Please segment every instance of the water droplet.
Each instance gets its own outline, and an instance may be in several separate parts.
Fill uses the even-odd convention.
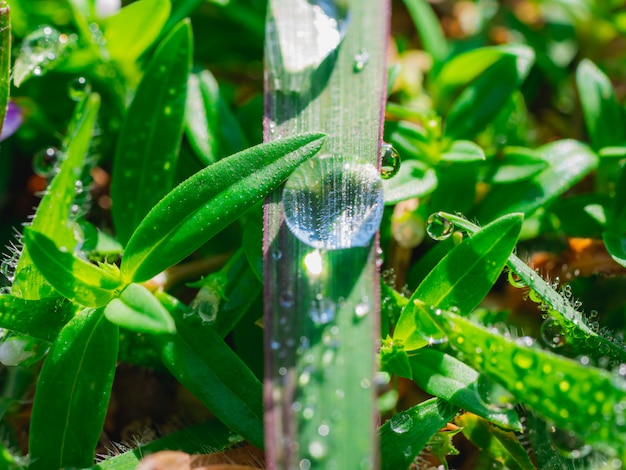
[[[571,431],[562,430],[557,428],[552,428],[550,435],[551,445],[556,450],[564,457],[570,459],[579,459],[585,457],[591,453],[592,449],[590,445],[586,444]]]
[[[454,224],[440,213],[434,213],[429,216],[426,222],[426,230],[428,234],[432,239],[440,241],[448,238],[454,231]]]
[[[70,98],[74,101],[79,102],[83,100],[91,91],[91,83],[85,77],[81,76],[76,78],[69,82],[68,87],[68,94]]]
[[[82,194],[84,190],[84,186],[81,180],[77,180],[75,184],[75,194],[78,195]]]
[[[299,463],[299,470],[310,470],[311,468],[311,464],[310,460],[306,459],[302,459]]]
[[[266,33],[266,58],[273,84],[279,90],[300,92],[312,83],[307,73],[316,70],[339,46],[345,35],[349,19],[346,0],[293,0],[287,3],[271,2],[272,10]],[[289,81],[285,83],[278,82],[281,70],[288,71]]]
[[[367,378],[363,378],[360,383],[361,388],[365,389],[369,389],[371,386],[371,381]]]
[[[388,179],[392,177],[397,174],[400,168],[401,161],[399,153],[396,150],[392,145],[387,143],[383,143],[381,147],[380,153],[381,167],[381,177],[384,179]]]
[[[393,416],[390,420],[390,427],[393,432],[400,434],[407,432],[412,428],[413,424],[413,420],[411,416],[405,412],[401,412]]]
[[[317,440],[314,440],[309,444],[308,449],[309,453],[313,458],[317,460],[321,459],[325,457],[327,453],[327,449],[326,445],[322,442]]]
[[[41,150],[34,155],[32,164],[34,172],[41,177],[49,178],[53,176],[58,172],[59,166],[63,158],[63,153],[58,149],[54,147],[48,147],[48,148]]]
[[[307,404],[304,408],[302,414],[303,418],[307,420],[308,420],[312,419],[315,413],[315,408],[312,404]]]
[[[360,246],[367,246],[378,229],[384,208],[381,178],[374,166],[357,162],[351,162],[346,158],[325,154],[303,163],[288,179],[283,192],[283,202],[286,224],[296,237],[309,246],[326,249],[341,249]]]
[[[494,411],[502,411],[511,409],[514,407],[515,399],[513,395],[500,384],[490,379],[488,376],[480,375],[476,384],[476,388],[479,399],[484,403],[486,407]]]
[[[365,67],[369,61],[370,57],[369,52],[365,49],[361,49],[354,57],[354,61],[353,70],[357,73],[362,71]]]
[[[278,250],[274,250],[272,253],[272,258],[276,260],[278,260],[282,258],[282,251]]]
[[[317,249],[304,257],[303,262],[305,267],[310,275],[315,277],[320,275],[323,271],[323,262],[321,254]]]
[[[38,76],[42,75],[47,67],[61,58],[63,52],[70,43],[70,36],[61,33],[53,27],[45,25],[37,29],[24,38],[21,47],[19,56],[15,64],[13,72],[14,76],[14,81],[19,84],[31,74]]]
[[[290,292],[286,292],[281,294],[279,298],[279,302],[280,306],[286,309],[287,309],[291,308],[294,304],[294,299],[293,294],[289,293]]]
[[[527,287],[525,283],[516,273],[509,269],[508,274],[508,280],[511,286],[515,287],[516,288],[522,288]]]
[[[326,324],[330,322],[334,319],[335,315],[336,308],[335,304],[332,300],[319,296],[314,299],[311,303],[309,311],[309,315],[315,324],[320,325]]]
[[[318,428],[318,434],[323,437],[328,436],[328,435],[330,432],[330,427],[326,424],[321,424]]]
[[[567,340],[566,332],[559,322],[553,318],[548,318],[542,323],[540,331],[542,339],[547,346],[551,348],[557,348],[561,347],[565,345]]]
[[[513,364],[525,372],[532,368],[535,363],[535,358],[532,352],[521,349],[515,351],[512,357]]]
[[[355,315],[357,319],[360,319],[364,317],[369,313],[370,309],[369,302],[369,298],[367,297],[363,297],[361,301],[355,307]]]
[[[406,447],[403,452],[403,455],[408,458],[413,456],[413,452],[412,445],[411,447],[410,445]]]

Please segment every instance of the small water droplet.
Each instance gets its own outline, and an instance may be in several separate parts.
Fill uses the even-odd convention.
[[[321,424],[318,428],[318,434],[323,437],[325,437],[329,435],[330,431],[330,427],[326,424]]]
[[[413,420],[411,416],[405,412],[401,412],[393,416],[390,420],[390,427],[393,432],[400,434],[407,432],[412,428],[413,424]]]
[[[397,174],[400,168],[401,163],[401,159],[399,154],[396,150],[392,145],[387,143],[383,143],[381,147],[380,153],[381,167],[381,177],[384,179],[389,179]]]
[[[540,331],[542,339],[547,346],[551,348],[558,348],[563,346],[566,344],[567,338],[566,332],[559,322],[553,318],[548,318],[542,323]]]
[[[81,180],[77,180],[75,184],[75,194],[78,195],[82,194],[84,190],[84,186]]]
[[[360,383],[361,388],[365,389],[369,389],[371,386],[371,381],[367,378],[363,378]]]
[[[411,447],[410,445],[406,447],[403,452],[403,455],[408,458],[413,456],[413,452],[412,445]]]
[[[522,288],[526,287],[526,284],[514,271],[510,270],[508,272],[508,280],[511,286],[512,286],[516,288]]]
[[[319,460],[325,457],[327,453],[327,446],[322,442],[318,440],[314,440],[309,444],[308,449],[310,456],[315,459]]]
[[[63,158],[63,153],[58,149],[54,147],[48,147],[38,152],[34,155],[32,164],[34,172],[38,175],[47,178],[54,176],[58,172],[59,166]]]
[[[28,77],[29,73],[38,76],[42,75],[47,67],[61,58],[63,52],[70,42],[70,36],[61,33],[51,26],[46,25],[40,27],[29,34],[23,40],[18,58],[16,61],[14,69],[14,79],[18,83]]]
[[[294,299],[293,294],[289,293],[290,292],[286,292],[281,294],[279,298],[279,302],[280,306],[286,309],[287,309],[291,308],[294,304]]]
[[[440,241],[448,238],[454,231],[454,224],[449,220],[445,217],[439,213],[434,213],[429,216],[426,222],[426,230],[428,234],[432,239]]]
[[[349,159],[334,155],[325,154],[303,163],[288,179],[283,192],[283,202],[286,224],[295,236],[306,244],[313,247],[333,250],[361,246],[367,246],[378,229],[384,209],[382,186],[382,181],[374,165],[348,161]]]
[[[310,470],[311,468],[311,464],[310,460],[306,459],[302,459],[299,463],[299,470]]]
[[[320,296],[319,298],[317,297],[312,301],[309,310],[309,315],[310,317],[316,325],[321,325],[326,324],[330,322],[334,319],[335,315],[336,308],[335,303],[331,300]]]
[[[70,98],[74,101],[79,102],[83,100],[91,91],[91,84],[86,77],[81,76],[76,78],[69,82],[68,87],[68,94]]]
[[[500,411],[509,410],[514,407],[515,399],[513,395],[500,384],[490,379],[488,376],[480,375],[476,384],[476,390],[479,398],[486,407],[494,411]]]
[[[517,349],[512,357],[513,364],[519,368],[526,372],[533,367],[535,363],[535,359],[534,355],[530,352],[522,349]]]
[[[312,419],[315,413],[315,407],[311,404],[307,404],[304,408],[302,414],[303,418],[307,420],[308,420]]]
[[[568,431],[557,428],[552,428],[550,435],[551,445],[556,450],[564,457],[570,459],[579,459],[585,457],[591,453],[592,447],[577,437],[572,431]]]
[[[272,253],[272,258],[276,260],[278,260],[282,258],[282,251],[280,250],[274,250]]]
[[[357,319],[360,319],[364,317],[369,313],[370,309],[369,302],[369,298],[367,297],[363,297],[361,301],[355,307],[355,315]]]
[[[354,72],[358,73],[362,71],[370,60],[370,56],[368,51],[363,48],[354,56],[354,63],[353,68]]]

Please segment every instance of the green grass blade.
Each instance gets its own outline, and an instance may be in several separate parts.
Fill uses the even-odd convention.
[[[396,415],[379,428],[379,436],[381,444],[381,470],[407,470],[427,444],[431,437],[453,419],[457,412],[458,408],[440,399],[433,398]]]
[[[57,297],[44,298],[37,300],[26,300],[10,295],[0,295],[0,327],[21,335],[25,335],[51,342],[55,340],[59,332],[72,316],[70,305]]]
[[[112,214],[118,238],[123,244],[127,243],[132,234],[143,218],[156,203],[170,191],[174,182],[177,160],[183,129],[187,82],[191,67],[192,47],[191,28],[189,22],[182,22],[163,40],[149,64],[126,116],[116,148],[111,186],[111,194],[113,201]]]
[[[319,134],[307,134],[273,143],[256,146],[222,160],[202,170],[179,185],[158,203],[145,218],[129,241],[121,267],[122,275],[126,280],[144,281],[182,260],[241,215],[243,211],[261,200],[284,180],[299,164],[313,156],[320,148],[323,136]]]
[[[413,350],[428,345],[431,337],[436,340],[440,334],[431,322],[426,312],[431,308],[447,309],[456,308],[467,316],[484,298],[499,276],[518,239],[522,224],[522,214],[511,214],[502,217],[486,226],[479,232],[467,239],[450,251],[446,257],[431,271],[414,292],[399,319],[394,332],[394,341],[400,341],[406,350]]]
[[[436,64],[441,64],[449,53],[449,46],[437,17],[429,3],[425,0],[403,0],[415,25],[421,41],[423,49],[431,55]]]
[[[3,1],[0,4],[0,133],[1,133],[5,118],[8,104],[10,76],[11,48],[11,35],[10,12],[9,5]]]
[[[79,313],[64,327],[43,364],[35,395],[30,428],[29,446],[30,462],[29,469],[35,470],[40,469],[46,470],[54,468],[87,467],[93,464],[95,449],[101,434],[110,395],[117,358],[119,332],[117,327],[106,320],[100,310],[87,309]]]

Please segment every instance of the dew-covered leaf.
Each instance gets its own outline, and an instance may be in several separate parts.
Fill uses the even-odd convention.
[[[106,318],[113,323],[135,332],[153,334],[174,333],[176,329],[174,321],[169,313],[161,304],[150,291],[141,285],[137,284],[129,284],[122,292],[119,297],[111,300],[107,305],[104,311]]]
[[[176,165],[183,129],[187,82],[191,66],[191,31],[189,22],[182,22],[163,40],[149,64],[128,111],[117,143],[111,185],[111,196],[113,200],[112,213],[117,235],[122,243],[126,243],[145,215],[171,189],[174,182]]]
[[[155,206],[138,227],[128,244],[121,268],[123,277],[128,280],[146,280],[183,259],[240,216],[243,211],[261,200],[281,183],[299,164],[313,156],[321,147],[323,134],[307,134],[256,146],[224,159],[202,170],[179,185]]]
[[[37,385],[30,424],[29,443],[30,469],[83,468],[91,466],[94,461],[95,449],[101,435],[109,400],[117,359],[119,331],[117,326],[107,321],[100,310],[86,309],[77,314],[62,330],[44,362]]]
[[[407,470],[435,433],[445,426],[456,415],[458,408],[441,399],[433,398],[395,415],[381,426],[378,432],[381,445],[381,470]]]
[[[389,179],[383,180],[383,186],[385,205],[392,205],[407,199],[424,196],[430,193],[436,188],[437,182],[436,174],[434,170],[424,163],[418,160],[406,160],[401,165],[398,174]]]
[[[440,334],[425,312],[432,308],[442,309],[457,308],[464,314],[469,314],[484,298],[499,276],[517,241],[521,228],[523,218],[521,214],[509,214],[485,226],[482,230],[452,249],[418,286],[401,315],[394,333],[394,341],[400,341],[407,350],[418,349],[428,344],[431,339],[436,339]]]
[[[26,300],[4,293],[0,298],[0,327],[21,335],[25,335],[51,342],[56,338],[59,332],[72,316],[72,312],[67,302],[57,297],[51,297],[35,300]]]

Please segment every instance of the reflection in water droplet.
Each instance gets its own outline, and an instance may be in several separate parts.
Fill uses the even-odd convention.
[[[345,35],[349,19],[346,0],[292,0],[287,2],[270,1],[270,18],[267,25],[266,58],[271,76],[275,80],[282,75],[281,70],[289,71],[289,83],[272,83],[278,90],[299,92],[312,82],[306,72],[315,70],[337,49]]]
[[[367,245],[375,234],[381,221],[384,208],[382,186],[382,181],[376,168],[372,165],[350,161],[342,157],[325,154],[304,163],[290,176],[283,191],[283,202],[286,224],[297,238],[308,245],[318,248],[329,249],[341,249]]]
[[[63,157],[63,153],[58,149],[54,147],[49,147],[36,153],[33,158],[32,166],[35,173],[40,176],[48,178],[54,176],[58,171],[59,166]]]
[[[381,177],[384,179],[388,179],[392,177],[397,174],[400,168],[401,161],[399,153],[396,150],[392,145],[387,143],[383,143],[381,147],[380,153],[381,165]]]
[[[429,216],[426,222],[426,230],[428,234],[432,239],[437,240],[443,240],[448,238],[454,231],[454,224],[449,220],[445,217],[438,213],[434,213]]]
[[[369,52],[365,49],[361,49],[354,57],[354,61],[353,70],[357,73],[362,71],[365,67],[369,61],[370,57]]]
[[[542,323],[541,328],[541,335],[542,339],[546,345],[552,348],[557,348],[561,347],[565,345],[567,340],[566,332],[559,322],[553,318],[548,318]]]
[[[591,453],[592,449],[590,445],[586,444],[571,431],[568,431],[556,428],[551,428],[550,438],[552,447],[560,453],[564,457],[570,459],[579,459],[585,457]]]
[[[494,411],[503,411],[512,409],[515,403],[515,399],[513,395],[501,385],[484,375],[480,375],[477,382],[476,387],[477,393],[479,398],[486,407]]]
[[[81,76],[74,79],[68,85],[68,94],[70,98],[74,101],[78,102],[83,100],[91,91],[91,84],[86,78]]]
[[[413,419],[406,413],[402,412],[393,416],[390,420],[390,429],[396,433],[401,434],[407,432],[412,428],[413,424]]]

